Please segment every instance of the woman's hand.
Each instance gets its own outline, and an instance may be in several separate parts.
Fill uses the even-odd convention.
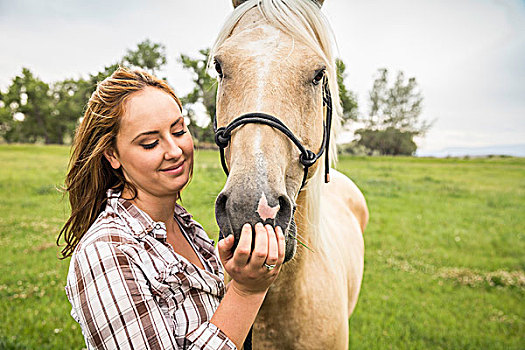
[[[265,293],[277,276],[284,260],[285,250],[285,241],[282,229],[278,226],[275,231],[270,225],[263,226],[261,222],[255,225],[255,242],[253,252],[251,251],[252,243],[252,229],[250,224],[245,224],[242,229],[239,242],[234,252],[232,252],[234,241],[233,234],[218,242],[219,254],[224,267],[233,280],[230,285],[239,293],[246,295]],[[265,264],[269,266],[275,265],[275,268],[271,269],[265,266]]]

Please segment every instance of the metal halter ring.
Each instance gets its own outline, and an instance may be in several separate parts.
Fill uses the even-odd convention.
[[[276,266],[275,264],[271,264],[271,265],[264,263],[263,266],[269,271],[273,270]]]

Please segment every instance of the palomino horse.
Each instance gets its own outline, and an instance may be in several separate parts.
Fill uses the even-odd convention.
[[[364,196],[349,178],[332,169],[330,183],[324,184],[322,160],[329,154],[333,160],[336,154],[335,143],[305,172],[297,145],[291,141],[291,134],[307,149],[319,154],[328,132],[334,135],[340,125],[340,107],[330,28],[320,11],[323,0],[233,0],[235,11],[226,22],[212,50],[210,58],[218,72],[217,127],[224,127],[240,116],[257,113],[267,117],[264,124],[253,122],[235,126],[225,144],[224,165],[229,171],[228,179],[216,202],[216,217],[223,235],[233,234],[238,241],[242,223],[262,221],[283,227],[286,237],[286,263],[268,294],[254,324],[253,346],[257,349],[348,349],[348,319],[356,304],[362,280],[364,260],[363,231],[368,221],[368,212]],[[332,131],[324,129],[326,110],[323,106],[323,91],[333,97]],[[268,118],[277,118],[285,125],[288,132],[267,122]],[[297,247],[298,239],[310,248]],[[323,82],[330,86],[323,90]]]

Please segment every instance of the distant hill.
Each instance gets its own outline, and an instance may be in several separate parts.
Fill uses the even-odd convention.
[[[424,157],[445,157],[450,156],[454,157],[471,156],[505,155],[519,157],[525,157],[525,144],[518,144],[516,145],[498,145],[479,147],[453,147],[447,148],[437,151],[418,150],[415,156]]]

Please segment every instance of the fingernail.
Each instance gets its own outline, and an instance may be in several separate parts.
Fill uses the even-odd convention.
[[[259,227],[264,227],[262,223],[260,222],[259,222],[255,225]]]
[[[251,228],[251,225],[248,223],[246,223],[243,225],[243,229],[246,229]]]

